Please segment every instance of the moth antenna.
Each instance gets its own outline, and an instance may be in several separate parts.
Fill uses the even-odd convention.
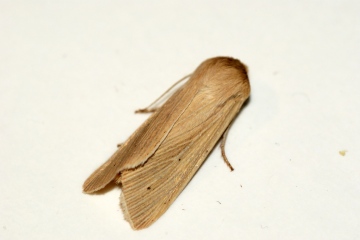
[[[161,99],[175,87],[184,80],[190,77],[193,74],[188,74],[190,75],[187,75],[176,82],[168,89],[159,97],[147,107],[145,108],[136,110],[135,113],[149,113],[154,112],[159,108],[152,108],[152,106],[159,102]]]

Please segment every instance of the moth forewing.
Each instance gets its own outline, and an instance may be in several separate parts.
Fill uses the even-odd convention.
[[[217,57],[205,61],[199,66],[185,85],[179,90],[142,125],[116,153],[85,182],[83,191],[90,192],[95,191],[103,187],[121,173],[120,179],[122,187],[121,205],[126,219],[134,229],[140,229],[148,227],[162,215],[185,187],[194,175],[225,131],[238,112],[250,93],[250,87],[245,67],[241,62],[233,58]]]
[[[237,105],[230,101],[221,108],[220,107],[218,112],[202,122],[203,119],[199,119],[201,123],[193,126],[187,126],[186,121],[177,123],[167,137],[154,154],[146,163],[146,167],[140,168],[136,171],[125,171],[122,176],[122,206],[127,206],[126,210],[123,208],[128,214],[131,224],[135,229],[139,229],[147,227],[166,211],[166,210],[184,188],[199,168],[226,128],[230,121],[225,115],[235,115],[237,111]],[[188,130],[185,140],[179,132],[185,129]],[[174,144],[183,148],[173,148]],[[207,107],[202,110],[206,111]]]
[[[147,160],[155,151],[161,142],[162,142],[184,110],[184,106],[188,106],[194,97],[194,94],[187,92],[185,86],[173,94],[162,107],[147,119],[111,157],[92,174],[89,177],[83,184],[83,192],[90,193],[100,190],[110,182],[123,170],[136,168],[138,166],[144,164]],[[192,85],[186,88],[195,88],[194,83],[188,82],[184,85]]]

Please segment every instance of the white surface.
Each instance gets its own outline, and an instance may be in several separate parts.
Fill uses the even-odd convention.
[[[31,1],[0,1],[0,239],[354,239],[360,239],[360,165],[359,161],[360,111],[360,44],[360,1],[198,1],[102,1]],[[220,150],[216,148],[192,181],[168,211],[149,229],[134,232],[123,218],[119,204],[120,189],[116,188],[102,195],[87,195],[82,193],[81,185],[91,172],[107,159],[116,149],[116,144],[122,142],[146,119],[147,115],[134,115],[133,111],[150,103],[174,82],[192,71],[204,60],[219,55],[232,56],[240,59],[248,65],[252,89],[251,100],[233,124],[227,143],[227,153],[236,171],[230,173],[220,156]],[[339,150],[347,150],[345,157],[339,154]]]

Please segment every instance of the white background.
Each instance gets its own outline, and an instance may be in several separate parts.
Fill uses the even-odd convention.
[[[209,1],[0,1],[0,239],[360,239],[360,154],[359,150],[360,122],[360,1]],[[228,156],[235,169],[231,174],[223,162],[218,146],[213,152],[188,186],[165,214],[148,229],[134,232],[123,218],[119,205],[120,189],[116,187],[100,195],[83,195],[81,187],[84,180],[115,151],[117,144],[124,141],[148,116],[133,114],[134,110],[148,105],[178,79],[191,72],[205,59],[221,55],[236,57],[248,65],[252,91],[250,100],[231,128],[226,147]],[[338,154],[342,149],[347,151],[345,157]]]

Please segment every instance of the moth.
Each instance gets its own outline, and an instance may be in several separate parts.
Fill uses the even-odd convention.
[[[229,126],[250,94],[250,87],[246,66],[236,59],[228,57],[216,57],[204,61],[191,75],[188,81],[176,90],[163,105],[155,109],[148,108],[140,110],[140,112],[154,112],[120,147],[116,152],[87,179],[83,185],[83,192],[88,193],[93,193],[103,188],[113,180],[122,187],[120,203],[125,218],[135,230],[146,228],[156,221],[170,206],[192,178],[216,144],[221,139],[220,147],[225,162],[232,168],[226,157],[224,147]]]

